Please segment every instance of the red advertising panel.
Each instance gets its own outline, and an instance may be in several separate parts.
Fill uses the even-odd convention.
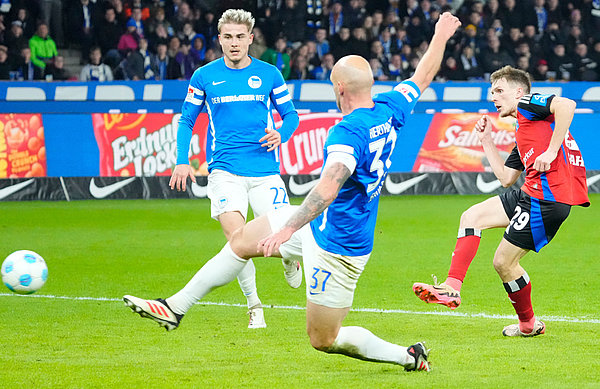
[[[40,114],[4,114],[0,116],[0,178],[10,178],[37,177],[46,175],[46,151],[44,139],[44,129],[42,123],[42,118]]]
[[[478,113],[446,114],[436,113],[432,121],[413,167],[413,172],[482,172],[491,170],[480,141],[473,127],[482,115]],[[493,132],[492,137],[501,154],[506,158],[515,145],[515,120],[511,118],[499,118],[497,113],[487,114],[492,122]]]
[[[100,176],[171,176],[171,170],[176,164],[176,139],[179,119],[182,114],[164,114],[160,113],[138,114],[127,113],[117,114],[98,113],[92,115],[95,136],[100,150]],[[207,175],[205,144],[208,119],[207,114],[200,114],[195,124],[190,149],[190,163],[196,175]]]
[[[319,174],[323,163],[323,148],[329,129],[342,119],[342,113],[309,113],[299,115],[300,122],[298,128],[287,142],[281,145],[280,150],[281,174]],[[281,121],[275,123],[276,127],[280,127]]]

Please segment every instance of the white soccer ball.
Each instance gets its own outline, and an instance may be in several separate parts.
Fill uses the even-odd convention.
[[[47,266],[43,258],[38,254],[32,251],[26,250],[21,250],[13,252],[4,261],[1,268],[1,274],[3,283],[12,291],[19,294],[30,294],[39,290],[46,282],[48,275],[48,271]]]

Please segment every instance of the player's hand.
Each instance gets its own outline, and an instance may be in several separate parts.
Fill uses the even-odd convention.
[[[536,170],[540,172],[545,172],[549,170],[552,162],[556,159],[557,153],[547,150],[538,156],[534,162],[533,167]]]
[[[491,120],[487,115],[483,115],[477,122],[475,126],[476,133],[480,141],[483,141],[486,137],[491,136],[492,130]]]
[[[439,36],[447,41],[453,36],[456,31],[461,25],[460,20],[449,12],[444,12],[439,18],[435,26],[435,35]]]
[[[192,182],[196,183],[196,178],[193,173],[191,166],[186,164],[178,164],[173,170],[169,185],[172,190],[185,191],[186,189],[187,178],[190,177]]]
[[[259,241],[257,245],[257,251],[262,251],[265,257],[270,257],[273,253],[278,252],[280,246],[284,243],[290,239],[294,231],[288,228],[283,227],[283,229]]]
[[[267,134],[258,141],[262,143],[260,147],[268,147],[267,151],[269,152],[277,148],[281,143],[281,135],[277,130],[269,129],[265,129],[265,133]]]

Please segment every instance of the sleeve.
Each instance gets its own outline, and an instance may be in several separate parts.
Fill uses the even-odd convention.
[[[274,73],[273,84],[270,94],[270,98],[281,117],[283,122],[281,127],[278,130],[281,135],[282,143],[284,143],[289,140],[293,133],[297,129],[299,122],[298,114],[293,104],[291,95],[281,73],[276,68],[272,68]]]
[[[177,140],[177,164],[189,164],[189,149],[193,128],[197,118],[203,107],[205,102],[205,93],[201,81],[200,71],[198,69],[192,76],[188,89],[187,94],[182,107],[182,113],[178,123]]]
[[[326,159],[323,171],[325,170],[327,166],[335,162],[339,162],[343,164],[353,173],[359,160],[361,153],[361,137],[339,122],[329,133],[325,146],[325,153]]]
[[[400,126],[404,126],[407,118],[414,108],[421,94],[420,90],[414,82],[406,80],[395,86],[393,90],[389,92],[379,94],[373,97],[375,101],[384,101],[391,106],[395,113],[395,118]]]
[[[507,158],[505,162],[505,166],[506,166],[513,169],[522,171],[526,169],[525,168],[521,160],[520,155],[518,151],[518,148],[515,144],[515,146],[508,157]]]
[[[518,104],[518,112],[522,114],[526,119],[534,121],[542,120],[551,115],[550,106],[551,102],[555,95],[550,95],[532,94],[528,94],[521,98]]]

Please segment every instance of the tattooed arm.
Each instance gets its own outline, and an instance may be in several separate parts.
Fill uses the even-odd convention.
[[[339,162],[335,162],[330,165],[327,165],[321,176],[320,180],[317,184],[310,192],[282,229],[261,240],[258,244],[258,250],[263,252],[266,257],[271,256],[274,252],[278,251],[280,245],[289,240],[292,234],[321,214],[333,201],[337,196],[340,189],[351,174],[350,170],[343,164]]]

